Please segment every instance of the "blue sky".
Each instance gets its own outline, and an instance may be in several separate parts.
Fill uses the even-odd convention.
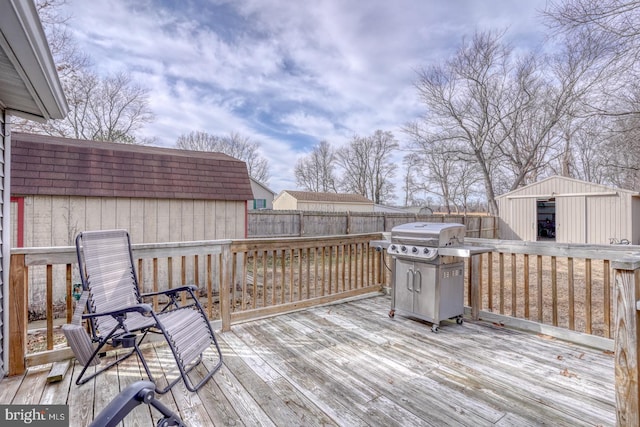
[[[378,129],[393,132],[402,145],[406,139],[399,129],[424,112],[414,88],[417,69],[448,58],[465,35],[470,36],[477,29],[508,29],[505,37],[517,49],[528,50],[542,41],[544,29],[537,12],[545,6],[545,0],[327,0],[306,1],[286,0],[112,0],[100,1],[68,0],[71,29],[80,48],[91,56],[96,71],[105,74],[128,71],[137,83],[150,89],[150,106],[156,116],[155,122],[144,129],[144,135],[155,138],[160,146],[173,147],[178,136],[193,131],[222,135],[237,132],[261,143],[262,153],[270,162],[271,177],[268,184],[275,192],[296,188],[293,169],[297,159],[309,153],[317,141],[326,140],[336,147],[346,144],[355,135],[366,136]]]

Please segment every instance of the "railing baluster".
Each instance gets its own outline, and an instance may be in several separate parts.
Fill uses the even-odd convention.
[[[575,295],[574,272],[574,261],[572,257],[567,258],[568,287],[568,300],[569,330],[575,330]]]
[[[511,308],[512,316],[517,317],[517,281],[516,258],[516,254],[512,252],[511,257]]]
[[[504,265],[504,253],[500,251],[499,256],[499,275],[500,297],[500,302],[499,300],[500,308],[500,314],[505,314],[505,288]]]
[[[491,313],[494,310],[493,297],[493,252],[489,252],[487,255],[487,282],[488,304],[488,309]]]
[[[538,322],[543,323],[544,318],[543,305],[544,307],[543,290],[543,285],[542,268],[543,270],[542,256],[538,255],[536,260],[537,264],[537,308]]]
[[[47,350],[53,350],[53,319],[54,315],[53,310],[53,267],[51,264],[47,264],[46,269],[46,342]]]
[[[557,277],[557,259],[554,255],[551,258],[551,276],[552,284],[551,282],[552,288],[552,323],[554,326],[558,326],[558,300]]]
[[[72,279],[72,265],[67,263],[66,268],[66,319],[67,323],[71,323],[73,315],[73,295],[72,291],[73,286]]]
[[[206,279],[207,295],[207,315],[210,320],[213,318],[213,278],[212,259],[212,255],[207,253],[206,273],[207,281]]]
[[[185,286],[187,284],[186,271],[187,267],[186,262],[186,256],[182,256],[181,259],[181,273],[180,271],[181,279],[181,286]],[[181,301],[183,305],[183,306],[187,304],[187,293],[185,292],[181,292]]]
[[[585,331],[588,335],[592,333],[592,276],[591,259],[586,259],[585,262]]]
[[[524,258],[524,319],[530,319],[530,285],[529,262],[529,255],[525,253]]]
[[[158,258],[154,257],[152,263],[153,261],[153,281],[152,286],[153,292],[157,292],[158,290]],[[159,296],[155,295],[152,298],[152,302],[154,311],[158,311],[158,297]]]
[[[611,338],[611,273],[610,260],[603,260],[603,304],[604,326],[605,324],[604,333],[605,338]]]

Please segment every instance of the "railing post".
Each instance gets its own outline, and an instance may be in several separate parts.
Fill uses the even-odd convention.
[[[471,296],[470,300],[471,306],[471,316],[473,320],[478,320],[482,303],[481,280],[481,271],[482,265],[481,260],[482,254],[471,256],[471,277],[469,278],[471,285]]]
[[[28,290],[28,272],[25,262],[25,254],[18,254],[10,256],[10,270],[8,295],[9,303],[9,337],[8,372],[9,376],[22,374],[26,371],[25,360],[25,356],[27,352]]]
[[[638,330],[639,332],[638,301],[640,294],[640,259],[633,258],[611,262],[615,272],[615,378],[616,412],[617,426],[635,426],[640,425],[640,406],[639,349]]]
[[[231,278],[231,273],[233,268],[232,263],[231,249],[230,244],[224,244],[222,248],[222,260],[221,264],[222,274],[222,280],[220,284],[220,295],[219,299],[220,303],[221,327],[223,332],[230,331],[231,327],[231,314],[230,299],[233,286]]]

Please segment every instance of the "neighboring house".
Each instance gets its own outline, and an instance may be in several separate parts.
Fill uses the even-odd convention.
[[[39,247],[72,245],[77,233],[84,230],[122,228],[130,232],[133,243],[137,243],[244,238],[246,234],[246,204],[253,196],[245,163],[222,153],[199,152],[135,145],[69,139],[47,136],[15,133],[12,138],[12,204],[16,215],[13,220],[14,242],[16,246]]]
[[[9,304],[8,285],[10,250],[10,193],[6,191],[10,186],[10,159],[11,133],[9,127],[9,116],[17,116],[33,120],[45,121],[49,119],[63,119],[67,113],[68,108],[43,29],[33,2],[20,0],[3,0],[0,15],[0,192],[0,221],[2,232],[0,236],[0,381],[7,373],[9,347],[8,308]]]
[[[252,178],[250,178],[251,182],[251,187],[253,192],[254,198],[248,202],[248,210],[269,210],[273,209],[273,203],[276,193],[269,188],[267,186]]]
[[[308,211],[331,212],[344,212],[348,211],[355,212],[374,212],[374,203],[362,195],[333,193],[313,192],[283,190],[275,199],[273,203],[274,210],[293,210]]]
[[[390,206],[378,204],[374,204],[374,212],[383,213],[396,213],[403,214],[412,213],[406,208],[405,208]]]
[[[497,197],[500,216],[499,235],[502,240],[547,240],[565,243],[606,244],[625,239],[634,244],[640,244],[640,193],[558,176],[553,176]]]

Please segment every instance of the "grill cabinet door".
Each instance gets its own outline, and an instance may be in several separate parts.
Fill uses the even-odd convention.
[[[394,285],[395,309],[409,313],[413,313],[413,304],[414,294],[413,289],[414,283],[413,262],[408,261],[398,258],[395,263],[395,280]]]
[[[438,303],[438,299],[439,286],[437,274],[438,268],[436,265],[418,262],[414,264],[414,284],[415,289],[414,294],[414,311],[417,316],[427,321],[437,323],[439,320]]]

